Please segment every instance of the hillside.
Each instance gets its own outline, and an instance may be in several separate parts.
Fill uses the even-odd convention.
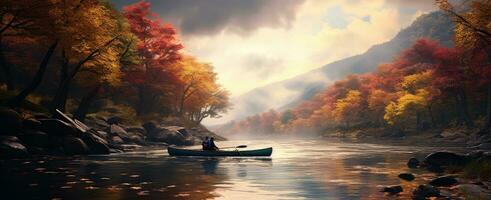
[[[307,99],[333,82],[342,78],[349,74],[357,74],[372,71],[381,63],[389,62],[399,51],[410,46],[412,42],[419,38],[423,37],[436,40],[448,46],[452,45],[453,31],[453,24],[449,17],[440,12],[434,12],[420,16],[408,27],[400,31],[394,38],[387,42],[373,46],[368,50],[365,53],[340,60],[326,65],[301,75],[252,90],[240,96],[233,99],[235,109],[226,116],[226,120],[234,120],[243,118],[250,115],[272,109],[284,110],[294,106],[302,100]]]

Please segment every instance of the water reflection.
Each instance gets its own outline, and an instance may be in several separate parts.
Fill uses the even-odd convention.
[[[363,144],[306,140],[297,141],[252,141],[228,142],[222,145],[232,146],[240,144],[255,145],[262,147],[271,146],[275,148],[273,158],[227,158],[169,157],[164,149],[143,149],[138,152],[117,155],[63,158],[57,157],[42,157],[32,160],[16,160],[4,162],[0,183],[6,199],[50,199],[54,198],[71,199],[133,199],[143,197],[147,199],[322,199],[409,199],[409,191],[419,183],[434,176],[418,170],[408,170],[405,166],[406,160],[414,154],[422,155],[439,148]],[[400,183],[406,190],[398,197],[388,197],[378,191],[378,185],[391,185]],[[397,178],[398,174],[405,171],[417,174],[417,179],[412,182],[403,181]]]

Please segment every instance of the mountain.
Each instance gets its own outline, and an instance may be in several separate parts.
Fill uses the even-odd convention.
[[[408,27],[400,31],[394,38],[387,42],[373,46],[364,53],[337,61],[331,63],[301,75],[262,87],[254,89],[244,94],[233,99],[234,105],[234,110],[226,116],[226,120],[236,120],[271,109],[284,110],[293,107],[303,100],[308,99],[327,86],[331,83],[350,74],[357,74],[369,72],[375,70],[380,64],[389,62],[402,50],[409,47],[417,39],[423,37],[439,41],[448,47],[452,45],[454,25],[450,18],[442,12],[438,11],[423,15],[418,18]]]

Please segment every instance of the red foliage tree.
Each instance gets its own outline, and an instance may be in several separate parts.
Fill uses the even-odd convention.
[[[184,46],[178,41],[176,29],[170,24],[163,23],[157,18],[158,16],[150,11],[151,3],[142,1],[138,3],[124,7],[124,15],[128,21],[131,27],[131,31],[135,34],[138,40],[137,47],[139,60],[139,64],[133,66],[126,71],[125,77],[127,81],[135,86],[138,90],[138,95],[137,112],[139,115],[148,113],[151,107],[165,91],[166,85],[173,84],[179,81],[177,74],[178,70],[175,64],[182,58],[180,51]]]

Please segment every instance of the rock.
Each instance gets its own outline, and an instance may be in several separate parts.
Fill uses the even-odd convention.
[[[42,123],[36,119],[34,118],[29,118],[24,120],[23,120],[22,124],[23,128],[31,129],[35,130],[39,130],[41,127]]]
[[[22,128],[22,116],[14,110],[3,107],[0,107],[0,135],[14,135],[14,136],[19,134]]]
[[[17,138],[13,137],[14,138],[3,138],[0,142],[0,158],[6,159],[17,158],[23,158],[27,157],[28,153],[28,151],[26,147],[20,143],[19,143]]]
[[[439,189],[433,186],[424,184],[425,185],[420,185],[414,190],[413,191],[413,199],[416,200],[424,200],[429,197],[438,197],[440,196],[440,192]]]
[[[128,142],[130,141],[128,133],[121,127],[113,124],[114,125],[110,125],[107,132],[112,136],[117,136],[124,140],[124,141]]]
[[[402,179],[407,181],[411,181],[415,179],[415,176],[413,174],[409,173],[402,173],[397,176]]]
[[[445,166],[453,166],[451,165],[460,166],[466,164],[467,158],[466,160],[466,156],[450,152],[446,152],[442,151],[443,152],[438,152],[432,153],[425,157],[424,161],[422,162],[428,166],[440,166],[438,167]]]
[[[461,193],[463,193],[467,200],[468,199],[491,199],[491,195],[490,191],[485,189],[478,185],[472,184],[463,184],[459,185],[452,188],[458,189]]]
[[[416,158],[413,157],[409,159],[407,163],[408,168],[418,168],[420,164],[420,161]]]
[[[477,149],[490,150],[491,150],[491,143],[482,143],[478,145],[471,148]]]
[[[137,135],[132,135],[131,137],[130,135],[130,140],[136,144],[141,145],[145,145],[145,141],[144,140],[141,136]]]
[[[395,195],[403,191],[403,190],[402,186],[398,185],[394,185],[396,186],[387,186],[381,189],[381,192],[385,192],[391,195]]]
[[[180,145],[194,145],[196,140],[192,137],[186,135],[182,133],[184,129],[184,127],[174,126],[167,126],[165,127],[159,128],[156,130],[154,130],[148,134],[148,139],[149,139],[156,142],[164,142],[169,144]]]
[[[114,144],[122,144],[125,142],[118,136],[112,136],[111,139]]]
[[[89,151],[90,154],[109,154],[110,152],[107,141],[98,136],[94,133],[92,133],[96,131],[91,130],[93,131],[89,131],[83,134],[82,135],[81,139],[87,144]]]
[[[452,176],[442,176],[437,178],[436,178],[430,181],[429,184],[433,186],[440,187],[447,187],[452,186],[458,184],[458,180]]]
[[[141,134],[144,135],[146,134],[146,132],[145,128],[136,126],[132,126],[134,127],[129,127],[125,129],[128,132],[136,132]]]
[[[443,173],[444,171],[442,167],[437,165],[428,165],[426,168],[428,171],[436,173]]]
[[[115,116],[113,117],[111,117],[107,119],[107,123],[111,125],[115,124],[117,125],[122,123],[123,121],[123,119],[119,117]]]
[[[40,119],[39,121],[41,122],[41,126],[40,130],[50,135],[60,136],[75,135],[79,135],[79,131],[76,128],[65,122],[57,119]]]
[[[90,151],[89,150],[86,144],[79,138],[78,138],[71,136],[66,136],[64,137],[63,138],[63,147],[65,154],[70,155],[81,155],[86,154]]]
[[[50,145],[50,140],[49,135],[41,131],[36,131],[32,130],[30,131],[24,131],[24,134],[23,134],[19,136],[20,140],[25,144],[30,147],[35,147],[48,148]]]
[[[150,134],[154,132],[158,128],[157,125],[153,122],[149,122],[145,123],[141,126],[145,129],[147,134]]]
[[[106,121],[99,119],[95,119],[87,120],[86,118],[85,123],[86,124],[90,127],[103,130],[108,129],[106,128],[110,126]]]

